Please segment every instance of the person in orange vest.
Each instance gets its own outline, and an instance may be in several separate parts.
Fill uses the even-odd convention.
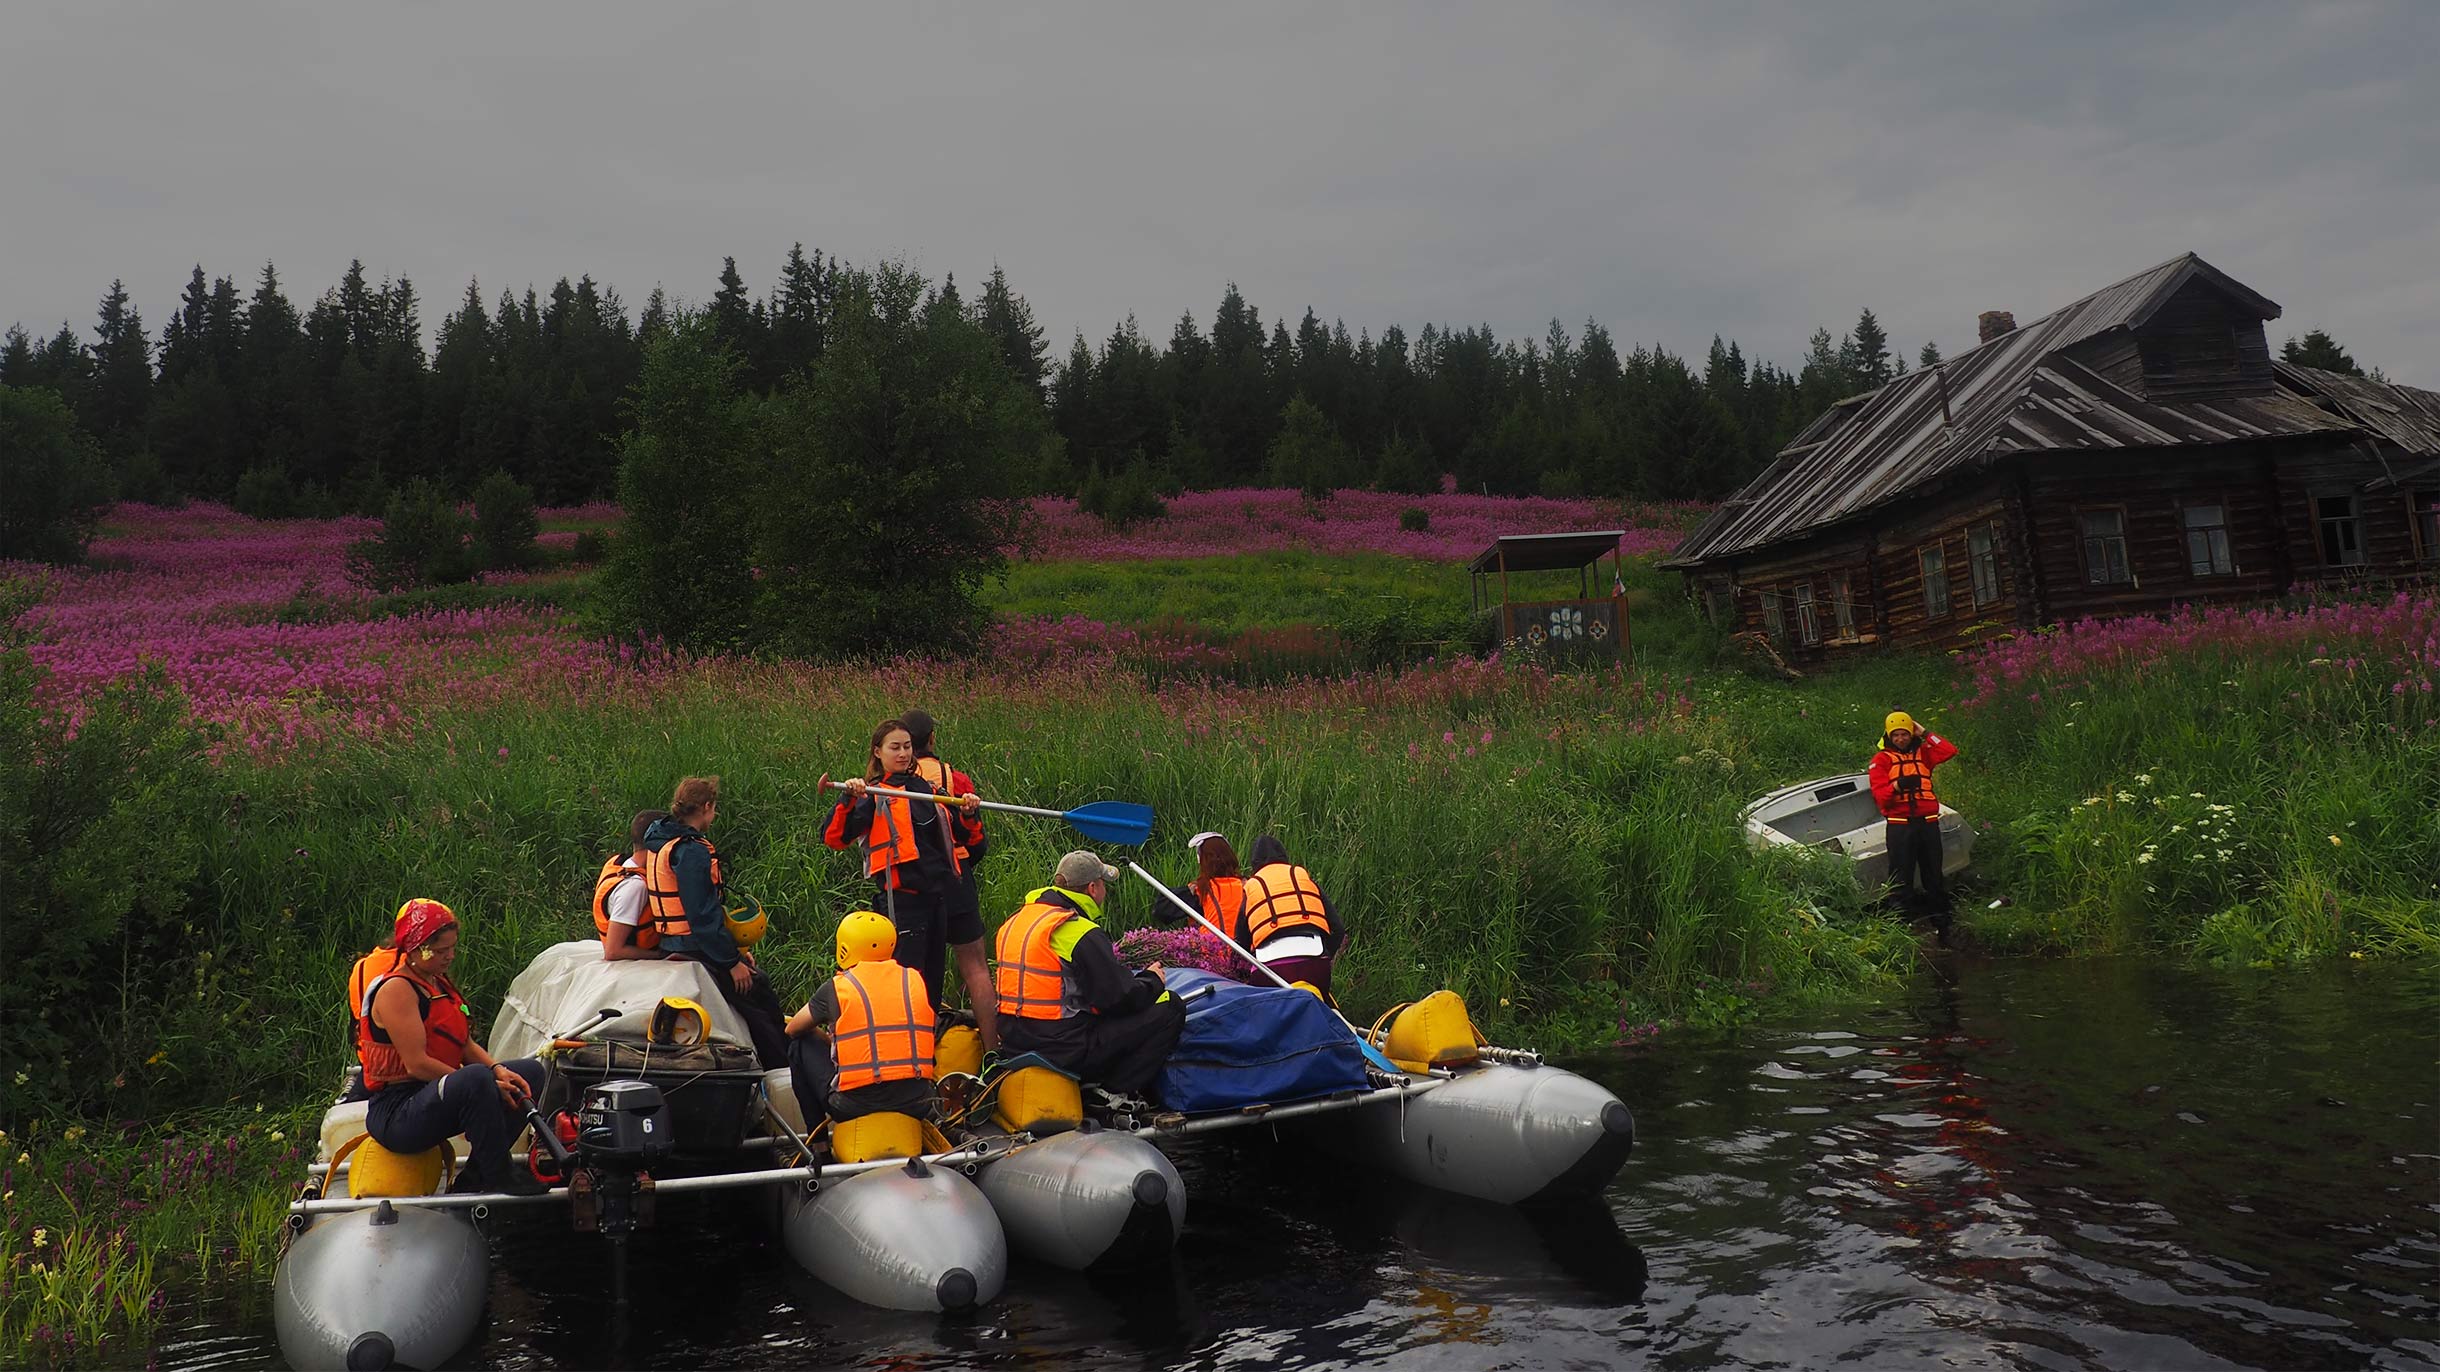
[[[928,1120],[937,1109],[934,1084],[937,1023],[933,1006],[918,973],[894,961],[897,931],[889,919],[875,911],[858,911],[845,916],[837,930],[838,973],[820,987],[786,1023],[792,1086],[809,1132],[825,1119],[844,1120],[891,1111]]]
[[[717,817],[720,797],[718,777],[687,777],[676,786],[667,817],[649,826],[644,839],[650,851],[645,869],[645,892],[648,911],[664,953],[694,959],[710,970],[725,1000],[740,1013],[766,1070],[787,1065],[783,1011],[769,983],[749,952],[738,947],[727,925],[725,872],[707,832]]]
[[[1306,982],[1330,999],[1332,967],[1345,938],[1343,928],[1309,870],[1291,862],[1281,840],[1266,834],[1255,841],[1250,856],[1253,872],[1243,882],[1243,905],[1237,925],[1229,927],[1232,937],[1265,967],[1287,982]]]
[[[1959,749],[1947,739],[1923,730],[1908,712],[1894,711],[1886,716],[1880,748],[1869,763],[1868,775],[1871,791],[1886,822],[1885,833],[1889,878],[1902,905],[1930,918],[1941,944],[1948,943],[1953,915],[1945,884],[1939,801],[1934,790],[1933,769],[1955,757]]]
[[[542,1188],[527,1171],[511,1166],[509,1150],[524,1112],[543,1082],[543,1065],[533,1060],[496,1061],[473,1037],[467,1007],[449,975],[461,939],[457,918],[445,903],[417,898],[401,906],[391,936],[397,969],[374,976],[364,996],[359,1056],[370,1101],[365,1119],[366,1131],[387,1150],[408,1155],[423,1153],[461,1133],[469,1140],[469,1158],[450,1190],[537,1195]]]
[[[1201,831],[1188,840],[1189,849],[1197,855],[1197,875],[1192,881],[1170,888],[1181,903],[1198,909],[1212,926],[1233,938],[1240,923],[1244,904],[1244,888],[1238,856],[1224,836],[1214,831]],[[1194,925],[1192,921],[1170,902],[1155,902],[1154,917],[1164,925]]]
[[[1130,972],[1097,922],[1117,872],[1088,850],[1067,853],[1056,866],[1051,885],[1033,891],[997,931],[995,984],[1003,1056],[1035,1053],[1064,1072],[1113,1091],[1134,1092],[1148,1087],[1177,1043],[1186,1021],[1182,1005],[1167,992],[1157,968]]]
[[[645,838],[653,826],[669,817],[666,811],[644,810],[631,818],[629,852],[607,858],[597,876],[592,908],[594,922],[601,935],[604,961],[659,960],[671,955],[658,949],[659,935],[649,916],[645,870],[653,853]]]
[[[943,937],[975,1015],[977,1030],[987,1051],[997,1048],[992,975],[983,942],[985,935],[976,869],[989,847],[978,809],[964,810],[951,828],[959,838],[957,857],[961,868],[958,882],[948,896]],[[971,776],[950,766],[935,750],[936,722],[928,712],[916,707],[898,716],[909,730],[915,751],[914,771],[937,793],[962,799],[977,795]]]
[[[935,1009],[945,1002],[950,899],[961,879],[963,865],[957,853],[980,833],[971,821],[979,812],[979,798],[968,794],[954,802],[923,803],[866,794],[873,785],[920,794],[936,794],[938,789],[917,772],[913,732],[896,717],[881,722],[872,733],[865,777],[845,781],[848,798],[837,805],[826,827],[823,841],[834,850],[862,849],[865,874],[876,883],[875,907],[887,912],[897,932],[895,960],[921,973]]]

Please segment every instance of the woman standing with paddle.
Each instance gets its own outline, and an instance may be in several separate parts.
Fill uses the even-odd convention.
[[[842,783],[849,796],[835,808],[823,837],[827,846],[841,851],[860,844],[865,854],[865,873],[875,881],[881,905],[898,931],[896,960],[920,973],[935,1007],[945,1002],[950,900],[963,878],[958,849],[979,840],[979,827],[972,824],[981,804],[974,795],[926,800],[941,793],[917,771],[913,733],[901,719],[883,720],[873,731],[865,776]],[[866,794],[875,787],[898,794]],[[832,784],[824,774],[820,787]]]

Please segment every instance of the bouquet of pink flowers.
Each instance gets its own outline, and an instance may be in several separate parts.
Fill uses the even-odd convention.
[[[1250,980],[1254,970],[1234,954],[1224,942],[1196,924],[1176,929],[1142,928],[1127,932],[1114,943],[1119,957],[1131,967],[1142,969],[1157,961],[1165,967],[1192,967],[1239,980]]]

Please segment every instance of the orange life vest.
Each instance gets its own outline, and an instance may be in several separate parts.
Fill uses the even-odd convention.
[[[995,985],[998,1014],[1033,1020],[1056,1020],[1072,1016],[1078,1009],[1069,990],[1070,978],[1064,963],[1051,945],[1057,929],[1079,913],[1067,906],[1038,902],[1026,905],[1001,924],[995,938]]]
[[[348,983],[349,1012],[360,1057],[372,1044],[370,1019],[366,1008],[373,983],[382,976],[405,970],[404,958],[393,948],[376,947],[353,964]]]
[[[1263,944],[1280,935],[1305,929],[1327,938],[1330,928],[1319,888],[1307,869],[1288,863],[1273,863],[1259,870],[1243,882],[1243,904],[1246,947],[1258,952]]]
[[[710,877],[716,898],[722,896],[724,887],[723,871],[716,848],[707,838],[698,834],[671,839],[652,852],[644,870],[648,913],[655,933],[655,944],[661,938],[691,936],[691,923],[680,896],[672,859],[679,843],[701,842],[710,858]]]
[[[366,1090],[376,1092],[388,1085],[412,1080],[390,1035],[372,1018],[372,1004],[380,988],[392,979],[404,980],[416,995],[425,1033],[425,1054],[452,1071],[463,1064],[471,1030],[468,1012],[455,986],[444,977],[435,986],[408,970],[373,977],[360,1004],[365,1033],[360,1052]]]
[[[641,870],[626,866],[627,855],[614,855],[606,860],[598,875],[592,906],[593,919],[598,931],[606,941],[612,924],[606,903],[617,887],[630,878],[641,880],[645,877]],[[630,938],[635,947],[645,950],[656,948],[660,937],[659,931],[651,921],[647,903],[647,920],[631,927]]]
[[[868,877],[876,877],[887,871],[891,887],[904,887],[896,868],[917,862],[919,855],[912,819],[914,801],[875,795],[869,797],[874,808],[866,839]],[[951,806],[940,802],[941,820],[949,844],[951,877],[955,878],[963,872],[964,847],[956,845]]]
[[[946,796],[950,794],[954,771],[939,757],[926,757],[917,759],[914,770],[915,774],[932,786],[937,793]],[[957,840],[958,830],[952,807],[945,803],[940,806],[942,822],[949,825],[955,864],[961,869],[970,859],[970,852],[967,846]]]
[[[1922,758],[1922,750],[1919,745],[1915,750],[1904,753],[1889,751],[1890,762],[1888,774],[1892,785],[1891,805],[1897,808],[1895,812],[1885,811],[1886,816],[1892,818],[1907,818],[1939,815],[1939,804],[1933,786],[1933,767]],[[1920,778],[1920,788],[1910,793],[1901,789],[1901,783],[1909,776]]]
[[[842,1092],[882,1082],[935,1078],[936,1017],[920,973],[890,960],[876,960],[858,964],[835,975],[832,985],[839,1012],[831,1033],[838,1074],[835,1089]]]
[[[1237,929],[1237,922],[1245,908],[1245,883],[1240,877],[1213,877],[1200,895],[1201,910],[1214,926],[1225,933]]]

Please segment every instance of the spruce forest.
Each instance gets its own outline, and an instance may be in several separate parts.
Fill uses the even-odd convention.
[[[1801,426],[1835,399],[1882,384],[1903,367],[1869,309],[1841,339],[1818,329],[1797,371],[1750,360],[1735,342],[1715,339],[1700,365],[1653,346],[1624,353],[1595,321],[1573,334],[1555,318],[1542,339],[1500,340],[1487,326],[1357,329],[1316,316],[1266,318],[1230,284],[1207,324],[1190,312],[1155,340],[1130,316],[1096,346],[1080,334],[1057,360],[1027,303],[996,266],[976,299],[965,301],[953,274],[935,288],[991,338],[1008,368],[1044,405],[1054,439],[1022,482],[1039,494],[1069,494],[1098,476],[1135,477],[1169,491],[1263,484],[1430,492],[1450,473],[1465,491],[1715,500],[1743,484]],[[12,325],[0,350],[0,385],[55,389],[104,456],[121,499],[221,499],[258,518],[381,512],[386,492],[417,477],[462,496],[492,471],[505,471],[550,504],[614,496],[625,398],[641,373],[645,349],[687,312],[656,286],[638,312],[590,276],[491,298],[471,281],[426,345],[425,297],[405,277],[376,281],[358,264],[301,310],[271,263],[247,286],[197,267],[156,337],[119,281],[102,296],[89,340],[68,322],[44,339]],[[757,297],[728,258],[701,313],[751,389],[769,392],[822,357],[834,294],[849,267],[799,245],[788,252],[774,288]]]

